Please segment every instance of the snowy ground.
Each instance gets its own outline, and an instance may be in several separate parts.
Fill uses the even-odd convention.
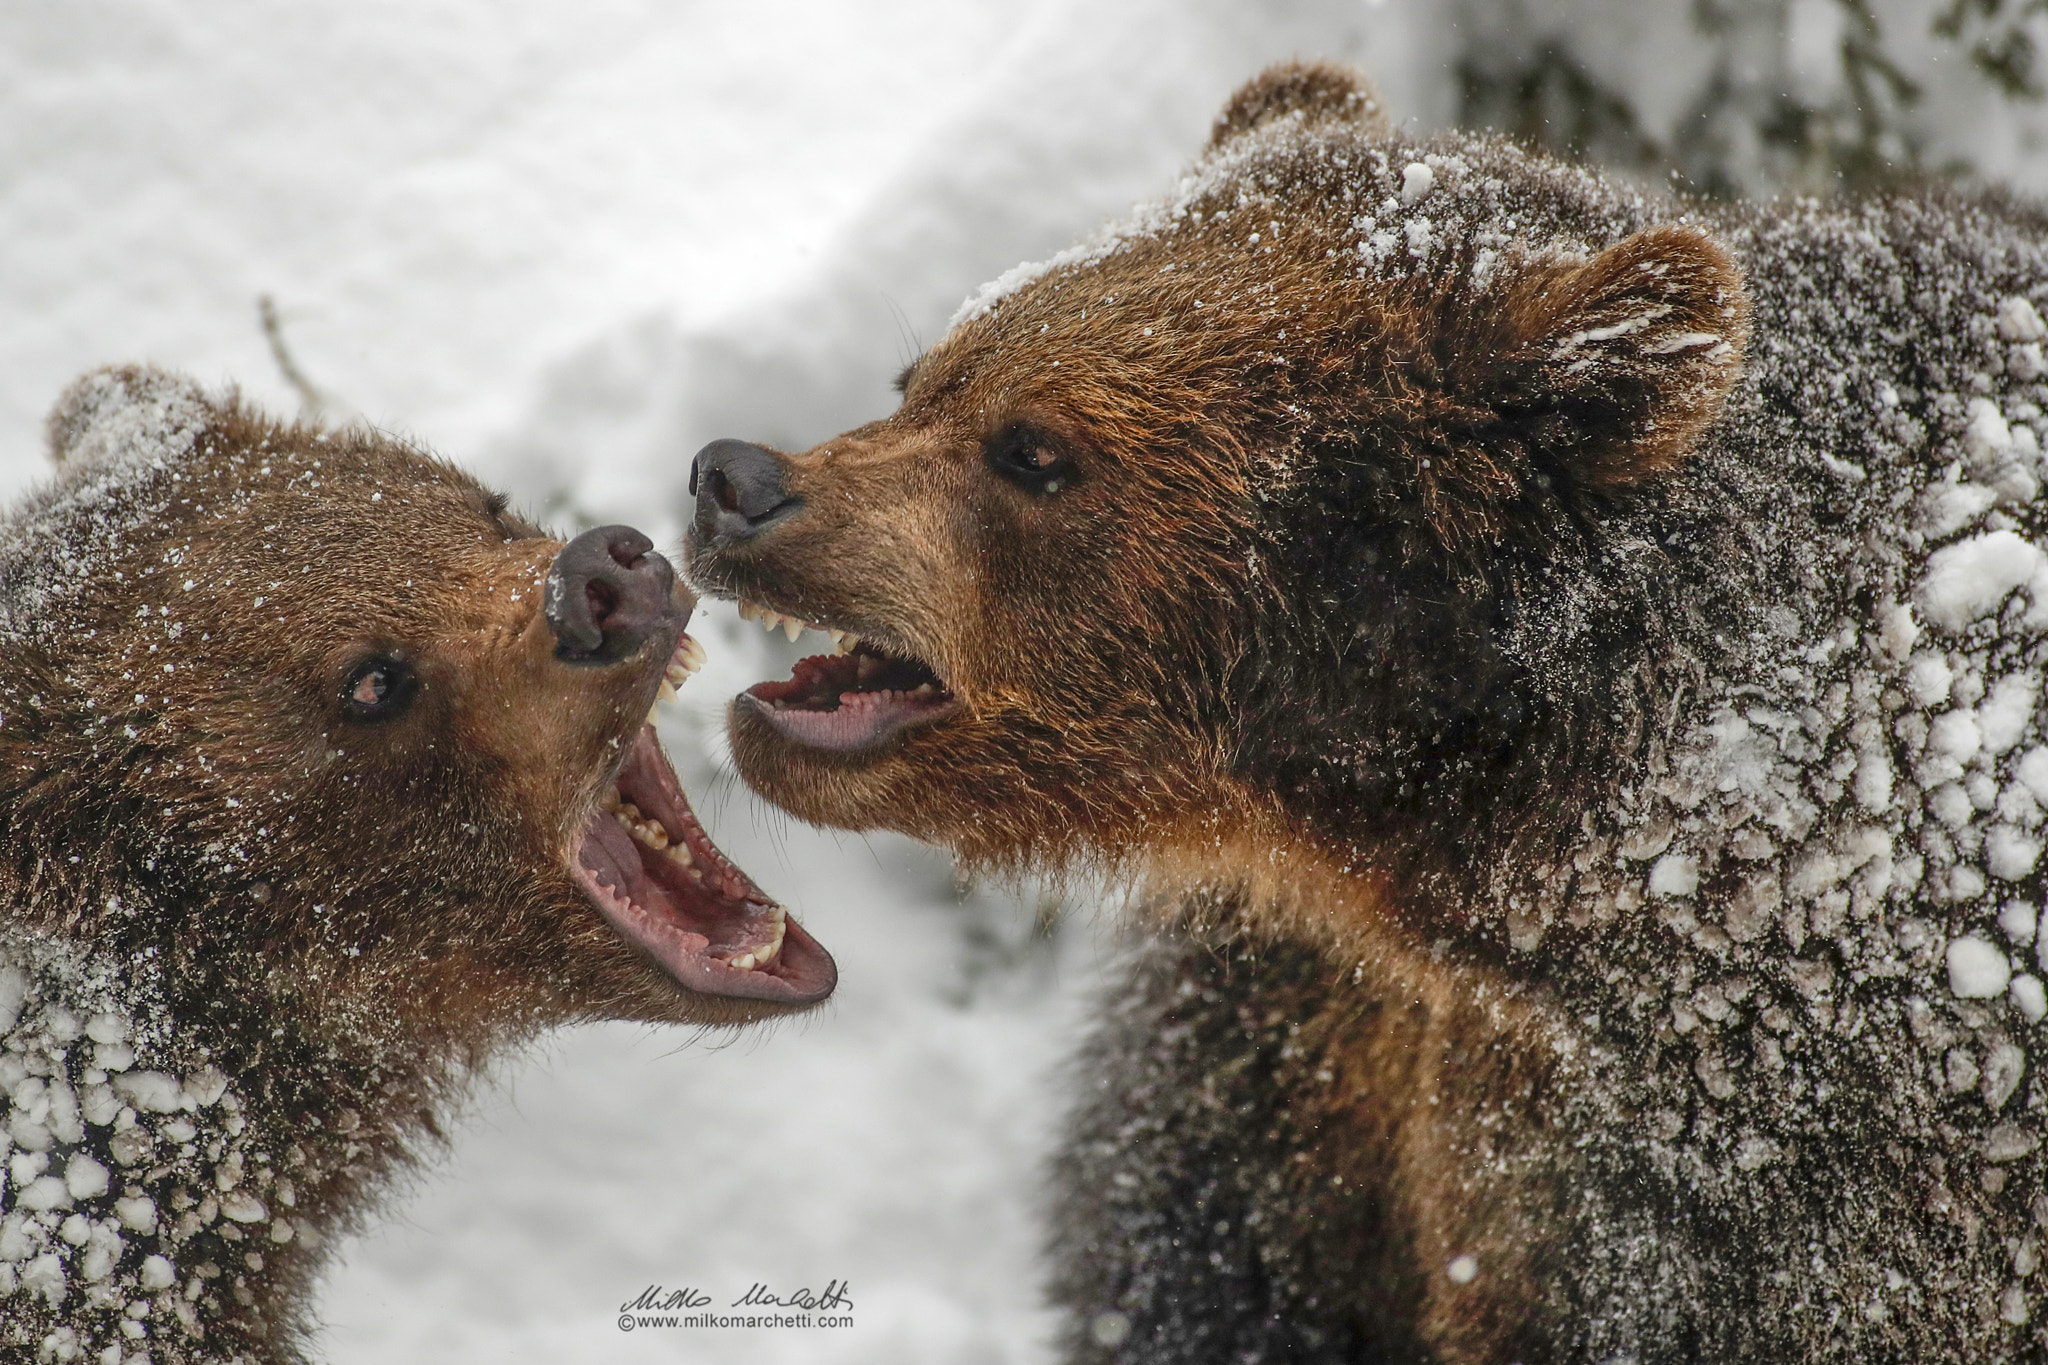
[[[0,497],[37,476],[42,412],[69,378],[96,364],[148,358],[296,409],[258,329],[257,297],[274,295],[291,348],[334,410],[408,432],[479,470],[561,525],[631,519],[673,548],[687,512],[686,461],[705,440],[734,433],[798,446],[888,410],[890,379],[982,279],[1057,248],[1163,182],[1199,145],[1224,94],[1268,59],[1301,53],[1353,59],[1379,70],[1398,108],[1441,122],[1450,98],[1425,0],[1379,4],[1137,0],[763,0],[752,4],[506,1],[275,7],[248,1],[72,0],[0,11]],[[715,837],[834,949],[843,972],[837,1000],[811,1020],[735,1038],[593,1027],[513,1065],[460,1132],[451,1155],[329,1279],[321,1350],[335,1362],[783,1361],[1020,1362],[1046,1359],[1034,1261],[1036,1178],[1058,1111],[1056,1077],[1110,942],[1080,906],[1057,935],[1037,934],[1030,897],[957,893],[945,859],[896,839],[837,837],[794,826],[737,786],[717,742],[723,698],[795,655],[719,608],[698,626],[714,656],[668,724],[667,738]],[[783,1290],[848,1281],[856,1326],[840,1331],[618,1331],[618,1305],[651,1283],[704,1289],[723,1305],[758,1279]]]

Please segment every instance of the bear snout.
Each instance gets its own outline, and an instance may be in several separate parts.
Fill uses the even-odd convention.
[[[801,509],[803,501],[789,491],[782,462],[775,453],[754,444],[726,438],[704,446],[693,463],[689,486],[697,499],[693,531],[699,544],[708,548],[728,546],[751,539]]]
[[[557,555],[547,577],[543,611],[557,641],[556,657],[566,662],[595,665],[616,663],[635,654],[656,631],[680,631],[694,606],[694,598],[685,587],[678,602],[676,574],[666,557],[654,552],[651,540],[631,526],[615,525],[589,530],[570,541]]]

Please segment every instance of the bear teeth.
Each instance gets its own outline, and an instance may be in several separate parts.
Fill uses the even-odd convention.
[[[671,659],[665,670],[665,680],[673,686],[678,687],[703,667],[706,657],[703,647],[692,637],[684,633],[679,639]]]
[[[599,803],[637,843],[663,856],[698,882],[707,884],[705,868],[697,862],[686,841],[675,837],[659,819],[646,815],[633,802],[623,800],[619,787],[612,785]]]
[[[757,621],[768,631],[782,630],[789,641],[795,642],[803,631],[810,630],[825,632],[828,628],[786,614],[741,597],[737,602],[738,611],[743,620]]]
[[[657,689],[656,703],[677,701],[679,688],[703,666],[706,657],[702,645],[686,634],[680,637],[669,662],[665,667],[663,678]],[[649,708],[648,724],[655,723],[657,712],[655,708]]]
[[[737,954],[728,960],[728,965],[738,970],[750,970],[767,965],[777,957],[784,940],[786,929],[786,912],[782,906],[776,905],[769,908],[770,939],[768,943],[747,953]]]
[[[642,818],[642,814],[635,804],[629,801],[623,801],[612,813],[614,817],[636,841],[658,852],[665,850],[672,844],[668,830],[657,818]]]
[[[718,868],[709,869],[718,880],[707,879],[706,866],[698,862],[685,840],[673,838],[662,821],[642,812],[635,803],[624,799],[619,787],[612,783],[600,798],[600,805],[639,844],[662,855],[699,884],[735,897],[745,892],[730,876],[718,876]],[[781,905],[770,905],[766,912],[770,938],[765,944],[727,959],[727,965],[739,970],[751,970],[766,966],[778,956],[786,934],[786,911]]]

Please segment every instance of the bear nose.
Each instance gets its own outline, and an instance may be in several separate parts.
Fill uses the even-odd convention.
[[[609,664],[633,655],[657,629],[679,629],[690,609],[674,600],[675,573],[666,558],[652,551],[652,541],[631,526],[614,525],[592,529],[572,539],[556,556],[545,583],[544,614],[557,639],[556,657],[575,664]]]
[[[724,439],[707,444],[695,457],[689,487],[696,496],[695,531],[701,544],[736,543],[757,535],[801,508],[802,500],[788,492],[781,460],[771,451],[743,441]]]

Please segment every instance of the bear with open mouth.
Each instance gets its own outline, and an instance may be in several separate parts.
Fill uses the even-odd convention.
[[[333,1234],[358,1227],[393,1175],[442,1134],[437,1118],[494,1055],[557,1024],[600,1019],[731,1026],[817,1005],[837,980],[831,956],[705,837],[655,736],[650,708],[703,660],[686,628],[696,600],[642,534],[618,525],[556,540],[459,470],[384,435],[281,424],[154,369],[116,369],[80,380],[50,418],[55,476],[0,524],[0,1361],[302,1361],[310,1285]]]
[[[1091,865],[1129,876],[1152,926],[1090,1046],[1056,1176],[1053,1286],[1069,1359],[1095,1363],[2048,1361],[2048,953],[2041,858],[2048,821],[2048,529],[2040,496],[2048,422],[2048,218],[2016,202],[1925,189],[1835,203],[1705,205],[1660,198],[1491,137],[1402,133],[1352,72],[1289,63],[1235,94],[1199,160],[1167,195],[1070,250],[992,281],[902,378],[897,412],[794,455],[723,440],[697,456],[690,576],[758,616],[836,630],[841,648],[737,699],[732,747],[747,782],[804,819],[909,832],[994,869]]]

